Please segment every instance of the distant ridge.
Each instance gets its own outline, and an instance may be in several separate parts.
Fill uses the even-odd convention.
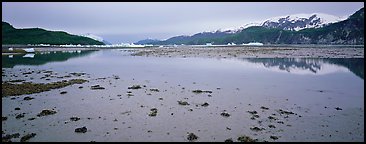
[[[72,35],[62,31],[50,31],[38,28],[17,29],[13,27],[13,26],[6,22],[2,22],[2,44],[22,44],[26,45],[27,44],[45,44],[58,45],[71,44],[75,45],[79,44],[84,45],[104,45],[104,43],[87,37]]]

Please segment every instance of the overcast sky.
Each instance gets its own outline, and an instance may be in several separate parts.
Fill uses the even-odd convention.
[[[222,28],[239,27],[247,23],[264,20],[273,17],[291,14],[306,13],[324,13],[339,16],[349,16],[364,6],[364,2],[274,2],[261,2],[257,3],[253,2],[231,2],[227,3],[221,2],[193,2],[187,3],[169,2],[155,2],[151,3],[145,2],[130,3],[124,2],[115,3],[109,2],[104,3],[98,2],[47,2],[2,2],[2,21],[8,22],[17,28],[23,28],[38,27],[50,30],[60,30],[75,34],[80,34],[91,33],[102,37],[111,43],[134,42],[147,38],[160,39],[165,39],[179,35],[191,35],[199,32],[208,31],[213,31]]]

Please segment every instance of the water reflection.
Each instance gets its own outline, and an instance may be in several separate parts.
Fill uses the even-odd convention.
[[[359,77],[364,79],[364,58],[326,58],[328,59],[320,58],[247,58],[238,61],[238,62],[247,66],[252,65],[256,67],[260,66],[270,70],[277,71],[299,74],[326,74],[341,71],[350,71]],[[45,64],[49,62],[62,62],[74,57],[80,57],[88,55],[96,51],[60,51],[56,52],[45,52],[34,54],[19,55],[7,56],[2,55],[2,68],[12,68],[16,65],[41,65]],[[125,57],[131,54],[129,53],[123,53],[127,55],[116,54],[119,52],[112,50],[108,51],[99,51],[98,55],[99,61],[104,61],[107,63],[111,63],[115,62],[119,63],[126,60],[120,60],[128,57]],[[207,59],[201,59],[205,66],[208,67],[210,62],[212,62]],[[165,60],[161,59],[160,63],[167,63]],[[217,67],[217,63],[215,61],[213,67]],[[145,63],[148,63],[144,59],[140,59]],[[178,62],[175,66],[181,67]]]
[[[42,65],[51,62],[60,62],[65,61],[71,58],[85,56],[90,54],[95,51],[93,51],[87,50],[89,51],[67,51],[47,52],[43,52],[34,54],[16,55],[8,55],[10,56],[3,55],[2,58],[2,68],[12,68],[17,65]]]
[[[359,77],[363,79],[364,79],[364,59],[362,58],[328,58],[324,59],[318,58],[247,58],[242,60],[252,63],[261,64],[265,67],[269,69],[274,69],[291,73],[314,73],[312,74],[326,73],[333,70],[338,70],[342,68],[345,68],[349,70]],[[334,68],[337,67],[339,68]]]

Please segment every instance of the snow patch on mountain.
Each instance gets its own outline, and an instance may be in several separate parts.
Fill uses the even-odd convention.
[[[313,13],[311,14],[299,14],[280,16],[275,17],[265,20],[262,24],[261,22],[261,26],[271,28],[280,28],[285,30],[289,30],[298,31],[307,28],[319,28],[329,24],[332,23],[338,22],[346,19],[348,17],[339,17],[332,15],[321,13]]]
[[[79,35],[81,36],[90,38],[98,41],[102,42],[105,40],[101,37],[90,33],[86,33],[86,34]]]
[[[310,14],[298,14],[279,16],[274,17],[261,21],[257,21],[245,24],[239,27],[232,27],[220,29],[212,31],[206,31],[204,32],[213,33],[223,32],[226,33],[236,33],[241,31],[249,27],[256,26],[261,26],[271,28],[280,28],[286,30],[298,31],[307,28],[319,28],[329,24],[337,22],[342,21],[348,18],[350,16],[344,16],[340,17],[332,15],[321,13],[314,13]]]

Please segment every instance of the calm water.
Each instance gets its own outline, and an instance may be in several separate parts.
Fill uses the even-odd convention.
[[[236,59],[184,58],[172,58],[131,56],[127,50],[103,50],[93,51],[55,52],[25,56],[21,55],[2,56],[3,81],[18,79],[36,82],[49,82],[62,80],[55,77],[50,80],[39,79],[42,75],[33,74],[26,77],[20,73],[31,70],[51,70],[59,75],[65,75],[71,72],[84,72],[88,74],[80,77],[90,81],[81,85],[84,89],[79,89],[79,85],[75,85],[42,93],[18,96],[14,101],[8,97],[2,98],[2,115],[7,116],[8,120],[2,122],[2,129],[7,134],[19,133],[22,135],[33,132],[38,134],[29,141],[188,141],[186,137],[188,132],[193,132],[199,137],[197,141],[223,141],[231,137],[235,142],[240,135],[247,135],[262,141],[364,141],[364,59],[311,59],[267,58]],[[32,121],[27,120],[46,108],[56,108],[57,114],[39,118]],[[75,133],[74,129],[85,125],[89,131],[83,134]],[[247,111],[257,110],[260,117],[254,120],[250,119],[251,115]],[[158,109],[157,117],[151,117],[147,115],[153,107]],[[196,89],[211,90],[211,94],[206,93],[196,94],[191,92]],[[98,84],[104,86],[106,90],[91,90],[90,86]],[[127,88],[135,84],[147,85],[141,89],[131,90]],[[279,109],[293,112],[297,115],[280,115]],[[24,119],[15,119],[15,114],[26,112]],[[72,116],[77,116],[82,119],[75,122],[68,120]],[[36,98],[28,102],[22,99],[27,95]],[[187,101],[190,105],[178,105],[177,100]],[[264,128],[260,131],[254,131],[249,128],[256,126]],[[219,114],[224,111],[230,113],[230,117],[224,117]],[[149,88],[158,88],[159,92],[150,91]],[[133,96],[128,97],[126,91],[132,91]],[[278,120],[270,120],[268,116],[274,116]],[[59,95],[60,91],[67,91],[67,94]],[[210,104],[206,107],[200,106],[205,102]],[[270,136],[278,136],[277,140],[271,139]],[[21,111],[15,111],[14,107],[20,107]],[[269,107],[262,111],[261,106]],[[17,75],[16,79],[8,75]],[[272,129],[267,125],[276,125]],[[113,79],[116,75],[121,79]],[[335,110],[336,106],[343,110]],[[20,141],[16,137],[13,141]]]

